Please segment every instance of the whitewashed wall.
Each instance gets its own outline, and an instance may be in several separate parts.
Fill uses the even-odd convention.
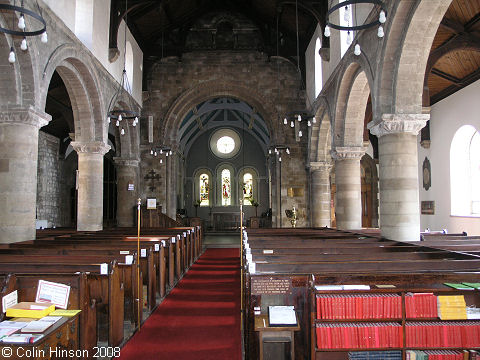
[[[430,127],[431,145],[429,149],[425,149],[418,144],[418,154],[420,201],[435,201],[435,215],[421,215],[421,229],[429,228],[433,230],[440,230],[446,228],[450,232],[457,232],[466,231],[469,235],[480,234],[480,217],[467,217],[451,216],[450,179],[450,147],[454,134],[461,126],[469,124],[480,130],[480,103],[479,99],[480,89],[480,80],[474,83],[432,106]],[[430,160],[432,182],[431,187],[427,192],[423,187],[423,173],[422,166],[426,156]],[[420,144],[420,134],[418,140]]]
[[[125,26],[123,20],[118,33],[118,47],[120,51],[120,55],[114,63],[110,63],[108,59],[109,36],[110,6],[111,0],[44,0],[44,2],[65,24],[93,54],[114,78],[120,81],[122,76],[124,56],[124,42]],[[127,40],[131,43],[134,55],[133,60],[133,79],[129,78],[130,85],[132,89],[132,95],[139,104],[142,105],[143,54],[138,44],[127,28]],[[90,13],[92,17],[85,19]]]

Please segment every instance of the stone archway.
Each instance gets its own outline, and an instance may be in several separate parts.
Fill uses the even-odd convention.
[[[271,143],[281,143],[285,136],[284,131],[279,121],[279,115],[274,105],[268,100],[259,94],[256,90],[242,86],[236,83],[221,81],[207,81],[196,86],[186,91],[181,95],[177,99],[167,112],[160,132],[166,143],[176,150],[178,143],[178,134],[181,122],[194,106],[207,100],[219,97],[230,97],[243,101],[253,107],[257,113],[261,114],[266,124],[270,137]],[[175,218],[176,210],[176,199],[177,193],[175,177],[177,170],[177,161],[173,160],[177,157],[170,157],[166,163],[162,168],[164,178],[166,179],[166,190],[165,201],[168,216]],[[280,201],[280,199],[272,200],[272,211],[275,211],[275,203]]]
[[[236,98],[249,104],[255,108],[257,112],[261,114],[266,123],[273,142],[281,141],[284,137],[284,131],[278,120],[279,115],[273,104],[253,89],[245,87],[233,82],[215,81],[206,81],[186,91],[181,95],[177,99],[167,112],[163,125],[160,132],[166,140],[172,143],[176,143],[178,129],[182,120],[193,107],[203,101],[218,97],[229,97]]]
[[[104,101],[100,91],[100,83],[91,60],[74,47],[69,45],[59,46],[50,59],[45,69],[41,91],[41,104],[45,106],[49,83],[54,71],[58,72],[66,87],[71,102],[74,120],[75,136],[71,145],[78,154],[78,193],[77,230],[97,231],[103,229],[103,182],[104,156],[111,147],[107,144],[107,131]]]
[[[370,83],[374,83],[369,69],[356,62],[348,64],[339,83],[335,112],[334,144],[333,155],[335,162],[335,176],[336,196],[335,213],[337,228],[348,230],[361,228],[362,224],[360,161],[366,150],[363,144],[363,136],[365,112],[370,91]]]
[[[331,132],[332,130],[328,108],[328,104],[325,100],[316,112],[317,124],[313,127],[310,142],[310,150],[309,154],[310,160],[309,164],[310,174],[310,190],[311,194],[310,199],[311,218],[310,219],[311,226],[316,227],[331,226],[331,187],[330,178],[332,166],[331,157]]]

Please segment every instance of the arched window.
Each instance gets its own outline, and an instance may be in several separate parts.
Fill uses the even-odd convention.
[[[129,84],[129,88],[127,88],[127,84],[125,82],[124,84],[125,90],[126,90],[131,94],[133,91],[133,52],[131,43],[128,40],[126,43],[126,47],[125,52],[126,50],[125,67],[126,73],[128,80]]]
[[[472,125],[464,125],[458,129],[453,138],[450,151],[450,168],[451,190],[451,214],[459,216],[480,216],[480,190],[478,186],[480,182],[480,134]]]
[[[321,46],[320,39],[321,38],[317,38],[316,42],[315,51],[315,97],[317,97],[321,91],[322,89],[322,59],[321,59],[319,51]]]
[[[253,177],[251,173],[245,173],[243,176],[243,204],[246,205],[252,205],[253,195]]]
[[[210,200],[209,202],[210,187],[209,178],[208,174],[204,173],[202,173],[199,178],[199,183],[200,195],[199,200],[200,198],[200,206],[209,206]]]
[[[221,173],[222,197],[222,206],[227,206],[231,205],[231,177],[230,170],[226,169],[223,169]]]

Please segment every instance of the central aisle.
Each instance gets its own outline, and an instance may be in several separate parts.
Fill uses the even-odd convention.
[[[162,360],[217,360],[222,359],[241,360],[240,307],[240,270],[239,249],[207,249],[162,303],[143,325],[140,332],[135,335],[124,347],[121,352],[121,360],[157,359]]]

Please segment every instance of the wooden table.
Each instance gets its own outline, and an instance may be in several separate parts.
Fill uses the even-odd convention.
[[[298,321],[298,315],[297,318],[297,325],[293,326],[269,326],[268,315],[255,315],[255,331],[259,332],[259,359],[262,360],[264,359],[264,343],[268,342],[289,343],[290,345],[290,359],[293,360],[295,359],[294,339],[294,332],[301,330]]]
[[[0,358],[5,359],[32,359],[36,360],[53,359],[70,359],[75,358],[70,355],[75,353],[79,349],[78,324],[78,314],[72,317],[63,317],[43,333],[44,337],[33,344],[14,344],[2,343],[0,346]]]

